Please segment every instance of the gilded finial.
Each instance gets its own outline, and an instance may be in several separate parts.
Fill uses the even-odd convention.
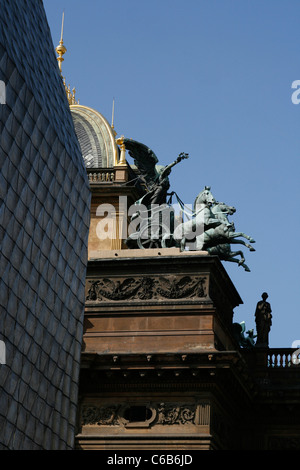
[[[114,128],[114,105],[115,101],[113,97],[112,113],[112,122],[111,127]]]
[[[114,128],[114,110],[115,100],[113,97],[112,113],[112,122],[111,127],[113,131],[115,137],[117,134],[117,133]]]
[[[62,17],[61,35],[60,39],[59,44],[56,48],[56,52],[58,53],[57,62],[58,60],[59,68],[62,75],[62,63],[64,60],[63,56],[67,50],[63,42],[64,19],[64,11]],[[79,100],[78,102],[76,102],[75,97],[75,88],[71,89],[70,85],[66,87],[66,82],[64,77],[63,76],[63,81],[69,105],[79,104]]]
[[[67,50],[63,43],[63,36],[64,18],[64,11],[63,13],[62,19],[61,36],[60,41],[58,46],[56,47],[56,51],[58,54],[57,60],[58,60],[60,72],[62,72],[62,63],[64,60],[63,56]]]

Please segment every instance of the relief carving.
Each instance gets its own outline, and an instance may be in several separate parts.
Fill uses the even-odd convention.
[[[87,294],[86,300],[94,301],[113,300],[111,301],[129,300],[145,300],[176,299],[201,298],[206,296],[206,277],[196,277],[184,276],[180,278],[176,276],[145,277],[140,278],[112,279],[105,278],[96,280],[89,281],[90,285]]]
[[[197,405],[183,404],[162,403],[158,404],[152,404],[151,407],[153,418],[145,420],[151,425],[159,424],[162,425],[178,425],[195,424]],[[110,425],[113,426],[119,425],[123,426],[127,424],[124,418],[124,409],[128,409],[128,406],[120,405],[110,406],[83,405],[81,412],[81,425],[106,426]]]
[[[157,293],[165,298],[177,299],[193,297],[205,297],[204,286],[205,278],[194,278],[194,279],[189,276],[185,276],[178,280],[177,275],[172,277],[160,277],[157,287]]]
[[[195,406],[186,405],[170,404],[160,403],[157,409],[158,417],[157,424],[169,425],[180,424],[182,425],[187,424],[195,424],[196,408]]]
[[[82,406],[81,417],[82,425],[114,425],[118,424],[118,416],[117,412],[119,407],[117,406],[100,407],[96,406]]]

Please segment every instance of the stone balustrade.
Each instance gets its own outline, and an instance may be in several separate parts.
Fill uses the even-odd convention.
[[[297,367],[298,365],[300,368],[300,350],[297,355],[296,349],[288,348],[270,348],[267,352],[267,363],[268,367],[277,368]]]
[[[87,171],[90,185],[91,184],[106,183],[113,183],[115,180],[115,170],[111,168],[107,169],[108,168],[92,168]]]

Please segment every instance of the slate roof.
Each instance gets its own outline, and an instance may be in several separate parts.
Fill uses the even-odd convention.
[[[75,432],[79,369],[81,350],[84,306],[84,294],[89,222],[90,191],[85,167],[57,62],[42,0],[0,0],[0,79],[6,84],[6,104],[0,104],[0,340],[4,341],[6,349],[6,364],[0,364],[0,449],[73,449]]]

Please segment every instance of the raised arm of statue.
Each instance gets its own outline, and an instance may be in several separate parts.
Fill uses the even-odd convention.
[[[160,179],[164,178],[170,174],[172,167],[173,167],[178,164],[181,160],[189,158],[189,155],[186,153],[181,153],[177,158],[175,161],[168,165],[164,168],[160,175]]]

